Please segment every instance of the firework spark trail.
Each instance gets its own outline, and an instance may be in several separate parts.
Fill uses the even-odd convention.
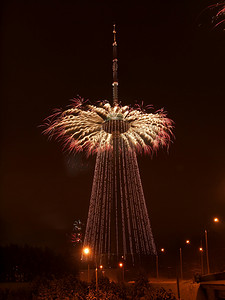
[[[100,172],[100,176],[98,179],[98,185],[96,199],[96,211],[95,222],[93,228],[95,235],[94,233],[93,245],[92,247],[95,251],[95,256],[98,252],[99,248],[99,239],[101,215],[101,211],[102,193],[102,189],[103,179],[105,168],[105,152],[101,153],[100,167],[99,174]]]
[[[143,221],[143,211],[141,207],[141,202],[139,190],[139,182],[137,177],[137,173],[135,172],[134,171],[134,162],[136,158],[134,153],[132,156],[132,158],[130,154],[129,156],[131,168],[131,172],[132,174],[136,174],[134,177],[135,186],[136,186],[134,198],[135,204],[135,209],[137,213],[137,215],[136,217],[138,221],[140,234],[140,238],[142,242],[141,244],[142,246],[142,250],[145,254],[150,252],[148,245],[148,243],[146,243],[147,237],[147,236],[145,233]]]
[[[214,29],[215,28],[225,23],[225,2],[221,2],[216,4],[212,6],[211,7],[211,8],[217,11],[213,18],[212,17],[212,22],[215,23]]]
[[[99,249],[99,253],[105,253],[102,248],[104,239],[105,218],[105,211],[107,192],[107,180],[108,162],[108,151],[107,151],[103,153],[104,159],[104,167],[102,180],[103,184],[102,189],[102,202],[101,209],[100,214],[101,212],[101,218],[99,226],[100,228],[100,237],[99,242],[100,240]]]
[[[142,186],[140,174],[138,164],[136,156],[134,161],[135,165],[135,173],[137,174],[138,182],[139,180],[139,185],[140,197],[143,209],[144,219],[146,222],[146,232],[148,232],[148,234],[147,236],[149,240],[150,250],[150,252],[154,253],[156,255],[157,253],[152,232],[150,222],[150,220],[148,216],[148,212],[145,200],[144,193]]]
[[[92,216],[96,216],[97,217],[96,211],[97,205],[96,200],[97,200],[95,196],[97,192],[97,187],[99,176],[100,164],[101,160],[100,157],[101,153],[99,152],[97,155],[95,167],[94,178],[92,188],[91,198],[90,200],[89,211],[88,215],[86,228],[88,228],[91,230],[87,231],[86,232],[85,237],[84,244],[88,244],[86,242],[86,240],[90,240],[92,233],[92,228],[94,229],[94,226],[92,227],[93,224],[92,223],[93,221]]]
[[[126,174],[128,182],[128,186],[130,205],[130,211],[132,223],[133,232],[134,236],[134,240],[135,244],[136,253],[140,254],[140,248],[138,236],[138,232],[137,228],[138,228],[137,224],[136,215],[134,207],[132,191],[132,184],[133,186],[130,170],[130,164],[128,160],[128,153],[125,153],[125,157],[127,174]],[[133,259],[133,254],[132,257]]]
[[[75,220],[73,224],[73,228],[72,232],[70,236],[70,239],[74,247],[75,246],[78,244],[81,244],[82,242],[83,236],[82,232],[83,226],[83,222],[82,224],[81,220]]]
[[[116,226],[115,230],[116,234],[116,248],[117,258],[118,256],[119,251],[118,234],[118,211],[117,204],[118,206],[117,183],[117,161],[116,163],[117,155],[117,138],[114,138],[114,149],[113,147],[114,153],[114,190],[114,194],[115,212],[115,218]],[[114,130],[116,131],[115,124],[113,124],[114,126]]]
[[[146,254],[146,251],[144,243],[145,239],[145,235],[143,234],[142,223],[142,211],[140,210],[139,203],[140,205],[139,201],[138,186],[137,177],[135,176],[134,175],[131,182],[133,182],[132,187],[133,195],[134,211],[135,213],[138,226],[138,230],[139,234],[137,237],[137,239],[139,235],[139,242],[141,246],[141,252],[145,254]],[[129,153],[128,155],[128,159],[130,167],[130,174],[137,174],[133,172],[133,166],[135,158],[135,154],[133,153]]]
[[[121,120],[124,124],[125,130],[120,134],[130,149],[133,149],[137,152],[143,152],[150,153],[155,151],[161,146],[169,145],[172,132],[172,121],[166,117],[166,114],[161,110],[154,114],[152,113],[147,113],[139,108],[131,108],[127,106],[110,106],[110,104],[106,102],[102,103],[100,107],[85,104],[81,98],[79,101],[73,103],[72,108],[60,113],[60,111],[50,117],[46,122],[47,127],[45,133],[55,137],[64,141],[65,147],[74,152],[86,151],[88,155],[114,148],[113,147],[113,133],[103,130],[108,127],[108,120]]]
[[[97,216],[101,216],[97,218],[96,226],[97,230],[97,235],[95,241],[96,242],[95,245],[96,253],[100,253],[101,239],[101,230],[102,212],[102,207],[104,199],[104,192],[103,194],[104,188],[104,180],[106,168],[105,163],[105,153],[107,152],[103,152],[101,156],[102,156],[101,163],[102,163],[101,165],[99,185],[97,197],[100,201],[98,201],[98,205]]]
[[[131,169],[131,174],[135,174],[137,176],[134,176],[133,180],[135,183],[134,195],[133,199],[135,207],[136,214],[136,218],[138,221],[138,231],[140,232],[139,236],[141,248],[141,252],[145,254],[150,253],[148,243],[146,243],[147,237],[143,228],[144,226],[143,221],[142,210],[140,206],[140,202],[139,185],[139,181],[137,175],[138,174],[134,172],[134,162],[136,158],[135,155],[135,153],[129,153],[129,158]]]
[[[125,165],[125,151],[123,151],[122,154],[122,161],[123,167],[124,173],[123,171],[124,187],[124,195],[125,199],[126,213],[127,220],[128,234],[128,239],[130,246],[130,252],[132,256],[132,262],[133,260],[133,247],[132,238],[130,218],[129,210],[128,195],[127,190],[127,186],[125,170],[126,170]],[[123,146],[124,141],[122,139],[122,149],[124,145]]]
[[[108,254],[108,258],[110,257],[111,245],[111,228],[112,228],[111,224],[112,206],[113,205],[112,200],[112,196],[113,190],[112,192],[113,186],[113,172],[112,168],[113,160],[113,156],[112,152],[109,152],[108,171],[108,175],[109,175],[108,179],[108,183],[107,188],[108,186],[107,193],[107,197],[106,195],[107,201],[107,212],[106,210],[107,217],[107,221],[106,228],[107,226],[107,231],[105,231],[105,235],[106,253]]]
[[[103,189],[102,209],[102,213],[100,229],[100,253],[105,253],[105,250],[103,250],[104,236],[105,220],[106,210],[106,206],[107,188],[107,181],[108,175],[107,177],[108,169],[108,163],[109,159],[108,158],[109,154],[108,150],[107,152],[104,152],[105,162],[105,173],[103,181],[104,184]]]
[[[154,241],[150,232],[151,230],[150,226],[148,226],[148,216],[143,212],[147,209],[143,205],[144,201],[144,197],[140,191],[141,187],[139,175],[136,171],[136,164],[135,153],[128,151],[125,147],[124,151],[120,152],[118,157],[119,175],[119,180],[116,179],[115,172],[115,160],[110,158],[110,152],[102,153],[97,157],[102,163],[100,169],[96,168],[97,182],[104,182],[102,187],[99,183],[96,189],[93,183],[93,190],[95,192],[95,201],[94,201],[96,209],[94,212],[90,208],[88,221],[85,238],[85,244],[87,244],[93,249],[95,249],[95,256],[99,253],[103,254],[111,251],[109,238],[111,238],[116,251],[117,256],[122,253],[125,257],[130,253],[132,257],[132,261],[134,260],[132,232],[130,224],[130,219],[131,217],[134,239],[135,253],[140,254],[150,254],[151,252],[155,253],[155,248]],[[114,202],[115,196],[111,196],[111,189],[114,189],[116,184],[120,192],[121,218],[120,228],[116,221],[113,225],[113,221],[120,219],[118,210],[115,210],[116,214],[115,218],[112,220],[110,216],[110,211],[112,203],[112,198]],[[117,234],[111,234],[116,231],[121,230],[123,238],[123,245],[119,247],[119,238]],[[103,250],[103,243],[108,244],[108,250],[105,245]],[[127,249],[126,244],[127,240],[129,244],[129,250]],[[113,179],[111,182],[111,170],[113,173]],[[126,208],[126,222],[125,219],[124,208]],[[108,243],[107,240],[107,236],[103,233],[108,232]],[[107,182],[103,179],[107,177],[109,179]],[[127,187],[129,192],[129,196],[127,196]],[[106,154],[106,158],[102,157]]]
[[[123,244],[123,255],[126,260],[127,249],[126,242],[126,233],[125,226],[124,205],[124,198],[122,184],[123,180],[122,182],[123,177],[122,179],[121,161],[121,155],[119,155],[119,160],[118,164],[119,168],[119,176],[120,186],[121,204],[121,208],[122,224],[122,228]]]
[[[44,132],[63,140],[66,147],[73,152],[86,151],[88,155],[97,153],[89,211],[84,242],[84,246],[89,246],[92,250],[92,255],[96,259],[108,257],[108,262],[112,261],[112,257],[119,259],[122,254],[125,259],[130,256],[133,264],[137,256],[153,254],[157,255],[146,205],[138,167],[136,153],[153,153],[160,147],[169,145],[172,134],[172,122],[162,110],[155,113],[148,113],[139,107],[132,108],[127,106],[111,105],[105,102],[97,106],[86,104],[81,99],[74,102],[73,107],[63,112],[57,112],[48,123],[48,127]]]
[[[200,14],[200,16],[207,12],[211,11],[210,16],[212,25],[213,23],[214,25],[212,29],[213,30],[216,28],[221,27],[221,25],[225,25],[225,3],[223,0],[222,2],[218,2],[218,3],[207,6]],[[225,31],[225,28],[224,29]]]
[[[105,233],[108,233],[109,231],[109,219],[110,221],[109,213],[109,209],[111,193],[110,192],[111,176],[110,172],[111,156],[109,150],[108,153],[108,160],[107,177],[107,186],[106,188],[108,192],[108,197],[109,197],[106,202],[105,219]],[[104,243],[104,253],[107,253],[108,251],[107,244],[108,242],[107,235],[106,235]]]

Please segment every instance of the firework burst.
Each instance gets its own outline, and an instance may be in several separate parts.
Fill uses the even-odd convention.
[[[146,107],[135,105],[135,107],[118,105],[118,85],[117,70],[118,66],[116,32],[114,24],[113,35],[113,106],[106,101],[93,105],[81,98],[75,99],[70,107],[64,111],[58,110],[46,120],[46,128],[44,133],[62,141],[65,149],[75,153],[83,151],[88,155],[97,153],[93,182],[83,246],[91,248],[91,256],[97,262],[116,267],[121,256],[128,262],[134,263],[144,257],[157,254],[146,204],[137,160],[137,153],[153,153],[161,147],[169,147],[172,135],[173,123],[162,109],[152,114],[150,105]],[[81,222],[75,222],[71,240],[74,245],[82,242]]]
[[[86,151],[88,155],[107,150],[113,149],[113,136],[120,136],[128,149],[138,152],[152,153],[162,146],[168,146],[170,142],[172,134],[172,121],[166,117],[166,113],[162,110],[152,113],[148,113],[150,107],[143,108],[137,105],[134,107],[117,105],[111,106],[107,101],[101,102],[97,105],[91,105],[80,98],[73,101],[70,108],[62,112],[58,110],[46,120],[47,129],[43,132],[63,141],[65,148],[72,152]]]
[[[225,24],[225,2],[223,1],[221,2],[219,2],[206,7],[201,13],[200,15],[205,15],[206,12],[210,13],[210,15],[211,23],[213,24],[213,28],[211,29],[214,29],[218,27],[220,27]]]
[[[71,244],[72,242],[73,246],[76,246],[78,244],[82,244],[83,240],[83,236],[82,232],[84,225],[80,220],[75,220],[73,224],[73,228],[72,232],[70,236]]]
[[[220,2],[216,4],[211,6],[212,9],[216,11],[214,17],[212,19],[213,23],[215,23],[215,27],[217,27],[225,23],[225,2]]]

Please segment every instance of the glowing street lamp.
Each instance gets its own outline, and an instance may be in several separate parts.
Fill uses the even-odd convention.
[[[123,282],[124,280],[124,264],[121,262],[120,261],[119,266],[122,270]]]
[[[100,265],[100,269],[102,270],[103,269],[103,265]]]
[[[183,279],[183,259],[182,248],[179,248],[179,252],[180,264],[180,277],[182,281]],[[186,245],[190,245],[190,240],[187,240],[185,241]]]
[[[83,253],[86,255],[88,255],[90,252],[90,248],[86,247],[83,249]]]
[[[98,292],[98,269],[96,265],[95,275],[96,273],[96,292]]]
[[[89,247],[85,247],[84,249],[83,247],[83,253],[87,258],[89,256],[90,252],[90,248]],[[90,282],[90,273],[89,260],[88,263],[88,282]]]
[[[211,273],[210,272],[209,260],[208,245],[208,232],[209,231],[205,230],[205,243],[206,247],[205,248],[206,252],[206,256],[207,270],[207,274]],[[214,217],[213,220],[214,223],[219,223],[220,221],[218,217]]]
[[[156,278],[159,278],[159,258],[157,254],[156,257]],[[166,251],[164,250],[166,249],[162,248],[161,247],[160,252],[164,253]]]
[[[202,240],[201,241],[201,246],[199,247],[201,262],[201,273],[203,276],[204,271],[203,258],[203,253]]]

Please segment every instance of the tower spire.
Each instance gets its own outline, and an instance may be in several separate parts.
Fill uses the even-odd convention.
[[[117,50],[116,34],[115,23],[113,26],[113,45],[112,43],[113,49],[113,62],[112,66],[113,74],[113,84],[112,82],[113,90],[113,105],[119,104],[118,103],[118,80],[117,73],[118,67]]]

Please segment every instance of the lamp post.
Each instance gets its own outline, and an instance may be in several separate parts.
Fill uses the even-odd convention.
[[[210,273],[210,269],[209,258],[208,241],[208,232],[205,228],[205,243],[206,257],[207,273],[208,274]],[[219,223],[220,221],[218,217],[214,217],[213,220],[214,223]]]
[[[203,257],[203,253],[202,240],[201,241],[201,246],[199,248],[200,253],[201,265],[201,274],[202,276],[204,272]]]
[[[101,271],[101,273],[104,277],[105,270],[104,272],[103,265],[99,265],[101,266],[99,267]]]
[[[90,253],[90,248],[89,247],[85,247],[83,250],[83,254],[88,258],[88,257]],[[90,273],[89,260],[88,261],[88,282],[90,282]]]
[[[182,248],[179,248],[179,252],[180,266],[180,279],[183,280],[183,259]],[[185,242],[186,245],[190,245],[190,240],[187,239]]]
[[[124,283],[124,265],[121,261],[119,264],[119,266],[122,270],[122,277]]]
[[[156,257],[156,278],[159,278],[159,258],[157,254]],[[164,253],[166,251],[164,250],[166,249],[162,248],[161,247],[160,252]]]
[[[96,292],[98,292],[98,269],[97,266],[95,272],[96,270]]]

